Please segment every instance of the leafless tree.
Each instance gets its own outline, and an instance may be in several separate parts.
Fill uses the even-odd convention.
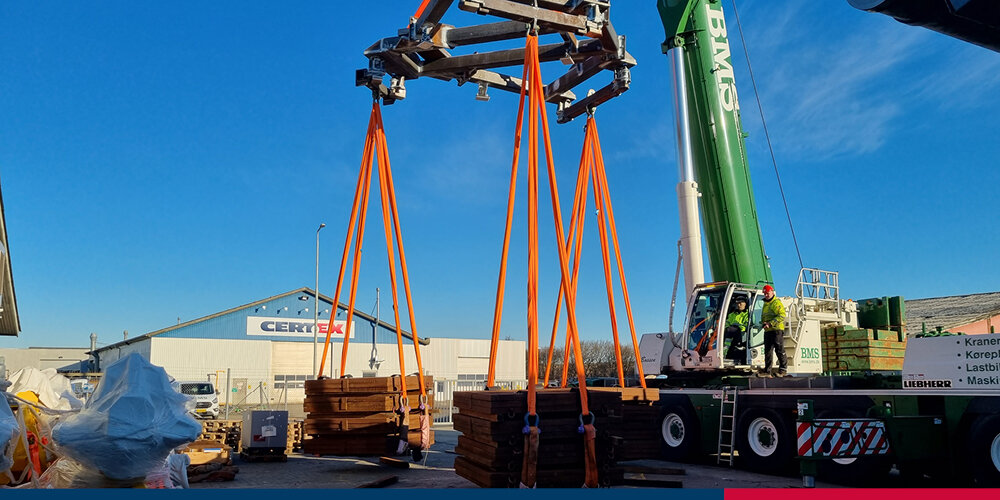
[[[617,361],[613,342],[608,340],[582,341],[580,347],[587,378],[600,377],[617,377]],[[623,343],[620,347],[623,371],[626,378],[636,378],[635,356],[632,345]],[[554,348],[552,364],[550,371],[549,382],[558,382],[561,378],[564,360],[563,347]],[[548,347],[539,348],[539,377],[541,383],[544,377],[548,358]],[[571,381],[576,379],[575,356],[571,350],[569,358],[568,377]]]

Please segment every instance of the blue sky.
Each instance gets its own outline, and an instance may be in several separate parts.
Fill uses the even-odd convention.
[[[370,105],[368,92],[353,87],[354,70],[367,64],[361,50],[405,25],[418,0],[399,0],[364,9],[363,2],[4,2],[0,7],[0,173],[22,334],[18,339],[0,339],[0,346],[87,345],[90,331],[105,343],[136,335],[314,283],[314,232],[321,221],[328,225],[321,234],[321,292],[330,293],[336,278]],[[790,1],[738,2],[756,77],[805,265],[839,271],[844,297],[899,295],[913,298],[995,291],[1000,278],[996,257],[1000,228],[995,200],[999,183],[1000,54],[853,8],[844,1]],[[475,88],[432,80],[409,83],[407,100],[383,109],[421,335],[488,338],[491,325],[517,97],[494,91],[488,104],[474,100]],[[638,61],[631,90],[597,111],[638,332],[665,331],[676,256],[676,157],[669,67],[659,48],[664,36],[653,2],[616,1],[612,19]],[[798,267],[740,43],[734,28],[730,34],[764,239],[780,293],[791,293]],[[594,217],[590,217],[584,250],[578,319],[584,338],[610,338]],[[513,240],[502,335],[524,339],[525,223],[522,203]],[[360,310],[372,309],[375,287],[389,288],[378,206],[373,199],[358,300]],[[542,198],[540,324],[546,338],[558,284],[558,265],[548,200]],[[552,127],[561,199],[568,206],[583,136],[583,119]],[[444,21],[464,25],[488,20],[453,10]],[[542,69],[551,79],[559,66]],[[724,3],[733,28],[731,1]]]

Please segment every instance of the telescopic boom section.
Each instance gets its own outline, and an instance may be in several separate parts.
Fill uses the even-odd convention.
[[[678,113],[687,123],[689,143],[678,146],[691,152],[687,155],[693,166],[694,179],[701,191],[701,212],[713,281],[727,281],[754,285],[772,282],[771,270],[764,250],[749,173],[726,23],[721,4],[718,0],[658,0],[658,6],[667,37],[662,49],[683,66],[682,81],[676,83],[687,99],[677,99],[687,109],[679,109]],[[689,290],[696,283],[686,283]]]
[[[610,21],[610,2],[606,0],[451,0],[423,0],[407,28],[400,29],[396,36],[381,39],[363,52],[369,60],[368,68],[356,70],[356,85],[370,87],[387,105],[406,97],[405,81],[425,77],[478,85],[477,100],[488,100],[490,88],[520,93],[523,79],[496,70],[500,68],[522,66],[525,54],[524,47],[492,51],[483,44],[524,38],[532,30],[540,35],[560,34],[559,42],[539,46],[539,62],[560,61],[570,65],[567,72],[545,86],[544,100],[558,105],[558,122],[564,123],[625,92],[631,84],[630,68],[637,62],[625,49],[625,37],[618,35]],[[462,11],[498,17],[503,21],[465,27],[457,27],[441,23],[443,15],[455,2]],[[579,100],[572,89],[605,70],[612,74],[612,82]],[[463,47],[466,54],[453,54],[449,51]]]

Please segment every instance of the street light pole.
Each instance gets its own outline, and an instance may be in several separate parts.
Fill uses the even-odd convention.
[[[319,375],[317,373],[317,360],[318,322],[318,298],[319,294],[318,290],[319,276],[319,231],[325,227],[325,223],[321,223],[316,232],[315,272],[314,306],[314,326],[313,331],[314,335],[313,350],[313,367],[312,372],[318,379]]]

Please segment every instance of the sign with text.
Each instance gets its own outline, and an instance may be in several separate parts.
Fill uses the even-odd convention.
[[[908,340],[903,370],[903,388],[908,389],[979,390],[1000,390],[1000,333],[986,335],[969,335],[923,338],[912,338]]]
[[[248,336],[276,336],[281,337],[312,338],[314,324],[312,319],[306,319],[248,316],[246,331]],[[346,322],[342,320],[334,320],[332,327],[331,340],[342,339],[345,332]],[[320,319],[318,323],[318,336],[324,340],[327,333],[328,320]],[[350,329],[350,338],[354,338],[355,323],[352,319],[352,325]]]

